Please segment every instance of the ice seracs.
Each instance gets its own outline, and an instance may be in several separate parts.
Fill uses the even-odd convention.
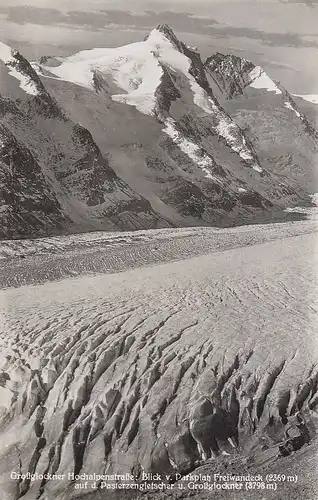
[[[225,464],[222,454],[231,453],[229,468],[236,464],[251,464],[252,470],[269,461],[275,467],[280,459],[277,444],[284,444],[286,434],[299,436],[295,413],[299,407],[308,424],[308,436],[315,438],[315,404],[317,400],[317,353],[312,341],[315,335],[315,292],[317,283],[313,250],[317,241],[315,230],[306,235],[298,224],[298,230],[284,227],[269,225],[213,231],[199,227],[200,254],[192,254],[191,240],[179,236],[171,238],[167,232],[162,247],[164,262],[139,267],[139,255],[147,245],[138,244],[127,246],[127,255],[132,254],[135,268],[119,273],[110,266],[108,274],[82,275],[75,277],[41,285],[0,290],[0,300],[5,305],[3,326],[0,336],[0,387],[16,390],[10,403],[2,391],[0,404],[9,403],[0,416],[0,488],[5,499],[84,499],[88,490],[77,491],[72,474],[133,474],[140,470],[151,476],[154,470],[169,475],[175,471],[187,474],[199,458],[209,458],[211,448],[216,456],[212,464],[206,464],[204,470],[218,471]],[[35,474],[32,481],[18,481],[10,476],[12,471]],[[210,245],[212,240],[216,251],[202,256],[202,243]],[[81,258],[82,250],[70,248],[73,262]],[[298,275],[291,277],[291,262]],[[54,473],[61,476],[58,481],[50,476]],[[179,260],[185,250],[188,259]],[[233,234],[241,234],[234,244]],[[103,245],[100,250],[109,258]]]

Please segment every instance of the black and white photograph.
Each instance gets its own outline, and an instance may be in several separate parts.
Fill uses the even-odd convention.
[[[0,500],[318,500],[318,0],[5,0],[0,0]]]

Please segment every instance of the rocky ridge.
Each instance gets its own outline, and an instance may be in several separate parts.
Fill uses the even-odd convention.
[[[315,123],[317,110],[313,109],[309,119],[308,114],[308,107],[305,100],[298,96],[292,94],[279,82],[273,79],[260,67],[241,57],[217,53],[205,61],[208,79],[212,87],[217,89],[220,101],[231,116],[238,123],[255,147],[261,162],[271,172],[279,172],[283,175],[289,175],[289,181],[294,187],[301,184],[307,189],[312,190],[312,194],[316,193],[317,179],[317,170],[311,166],[315,163],[318,156],[317,143],[318,133]]]
[[[70,120],[47,91],[37,74],[28,61],[19,52],[13,51],[12,60],[5,62],[5,67],[10,69],[7,76],[11,76],[11,67],[16,71],[28,91],[23,90],[17,99],[0,96],[2,164],[1,237],[8,238],[35,236],[80,230],[101,229],[134,229],[160,226],[160,218],[152,210],[149,202],[136,193],[118,177],[110,166],[107,158],[103,156],[88,130]],[[169,226],[169,222],[162,220],[162,225]]]
[[[22,55],[3,46],[0,64],[2,84],[0,88],[2,121],[5,128],[37,163],[38,173],[45,185],[58,216],[46,219],[43,207],[30,204],[37,213],[37,224],[26,224],[24,232],[14,221],[25,219],[22,205],[16,199],[14,208],[6,202],[2,213],[14,210],[17,216],[4,220],[2,237],[19,237],[97,229],[122,230],[158,227],[208,225],[223,226],[268,220],[285,220],[288,215],[284,211],[287,207],[311,205],[310,194],[297,178],[280,173],[273,161],[263,161],[254,136],[246,132],[243,124],[215,97],[207,77],[206,69],[197,50],[192,49],[179,40],[167,25],[160,25],[141,42],[114,49],[95,49],[66,58],[42,58],[40,62],[30,64]],[[298,113],[312,139],[316,141],[315,133],[288,94],[284,111]],[[3,193],[10,191],[8,176],[3,174]],[[311,158],[307,155],[304,161],[309,171]],[[27,176],[22,186],[26,190]]]

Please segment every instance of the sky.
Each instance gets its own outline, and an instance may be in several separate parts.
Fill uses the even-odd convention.
[[[112,47],[141,40],[145,35],[159,23],[167,22],[181,39],[188,44],[197,45],[204,59],[215,52],[230,52],[251,59],[254,63],[262,65],[271,76],[281,81],[293,93],[318,93],[318,0],[182,0],[53,0],[0,0],[0,40],[17,48],[30,60],[42,55],[66,55],[81,50],[94,47]]]

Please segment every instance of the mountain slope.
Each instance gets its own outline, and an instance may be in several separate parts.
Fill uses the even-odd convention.
[[[235,121],[244,129],[247,136],[253,143],[257,153],[263,165],[271,172],[275,171],[288,176],[290,183],[295,186],[300,185],[313,194],[318,190],[318,173],[316,168],[318,156],[318,132],[314,124],[317,119],[317,109],[314,105],[310,105],[300,98],[289,93],[281,83],[275,81],[260,67],[243,58],[218,53],[205,60],[205,66],[209,82],[216,91],[222,104]]]
[[[206,76],[205,68],[198,53],[179,41],[168,26],[161,25],[151,32],[144,41],[114,49],[95,49],[81,52],[68,58],[45,59],[44,64],[34,63],[33,67],[38,71],[50,92],[72,119],[85,125],[92,133],[102,152],[108,151],[111,155],[111,164],[118,175],[143,196],[147,198],[157,212],[169,218],[179,225],[213,224],[222,225],[274,217],[282,217],[283,209],[290,205],[306,203],[308,198],[301,188],[291,188],[288,180],[273,172],[270,176],[260,163],[253,144],[219,103],[212,91]]]
[[[1,237],[35,236],[55,232],[97,229],[133,229],[154,227],[170,224],[166,221],[161,221],[151,208],[149,202],[136,193],[123,181],[118,177],[110,166],[107,158],[101,154],[89,131],[65,117],[64,113],[48,92],[35,71],[22,55],[1,44],[0,49],[0,98],[2,163],[1,232]]]
[[[207,77],[206,68],[198,52],[181,42],[167,25],[159,25],[141,42],[114,49],[91,49],[66,58],[45,58],[31,64],[19,53],[2,44],[0,48],[0,86],[2,123],[15,142],[32,156],[45,193],[49,193],[57,215],[45,223],[45,213],[38,209],[39,220],[29,235],[38,235],[56,231],[84,231],[93,229],[120,230],[168,226],[209,225],[223,226],[268,220],[284,220],[290,216],[284,212],[286,208],[311,205],[310,192],[290,171],[277,168],[278,161],[265,158],[258,146],[258,138],[244,131],[245,123],[216,98]],[[26,233],[15,227],[15,219],[11,218],[12,224],[1,237],[16,237]],[[3,174],[3,190],[9,192],[11,188],[8,176]],[[27,214],[15,203],[18,219],[23,221]],[[283,137],[280,143],[281,153],[290,148]],[[310,158],[305,155],[302,161],[310,171]],[[264,119],[259,115],[260,127],[264,127]],[[289,99],[289,109],[295,104]],[[300,116],[305,124],[305,115]],[[291,111],[285,107],[284,113]]]
[[[0,152],[1,156],[0,163],[0,237],[7,238],[37,234],[62,229],[62,224],[68,222],[57,199],[55,194],[47,182],[39,165],[29,150],[19,143],[14,136],[4,125],[0,124]]]

